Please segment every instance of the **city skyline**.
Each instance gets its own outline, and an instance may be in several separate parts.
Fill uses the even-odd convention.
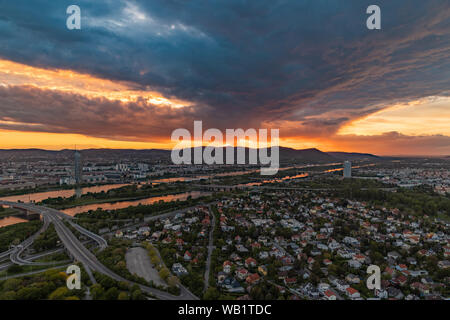
[[[66,25],[68,0],[50,4],[46,1],[3,3],[0,18],[3,32],[0,50],[0,149],[37,148],[56,150],[72,148],[76,144],[80,149],[97,148],[128,149],[168,149],[174,146],[170,139],[171,132],[178,128],[191,129],[194,120],[202,120],[207,128],[280,128],[280,146],[297,149],[316,148],[323,151],[364,152],[380,155],[450,155],[450,101],[448,89],[450,85],[450,37],[447,31],[450,9],[440,1],[413,1],[406,5],[399,1],[378,1],[382,11],[382,30],[368,30],[365,25],[368,1],[329,2],[323,3],[308,1],[291,2],[275,1],[207,3],[196,1],[183,5],[183,15],[178,4],[161,0],[149,2],[129,0],[111,3],[79,1],[82,30],[67,30]],[[205,12],[216,12],[213,17]]]

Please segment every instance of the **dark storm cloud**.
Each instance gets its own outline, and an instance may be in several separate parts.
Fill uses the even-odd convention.
[[[400,0],[376,0],[382,11],[382,31],[370,31],[365,27],[366,9],[373,1],[357,0],[342,1],[308,0],[218,0],[76,1],[82,11],[82,31],[70,31],[65,28],[66,8],[75,1],[17,1],[0,1],[0,57],[40,67],[71,69],[110,79],[131,81],[139,88],[151,87],[165,94],[194,102],[194,110],[189,110],[190,115],[206,122],[208,127],[256,127],[262,123],[287,120],[298,120],[306,127],[324,126],[333,132],[350,119],[369,114],[384,104],[443,94],[450,86],[450,7],[446,1]],[[92,100],[90,107],[114,113],[119,108],[110,102]],[[22,114],[0,106],[0,117],[8,116],[21,122],[27,121]],[[69,121],[81,120],[73,115],[62,125],[69,132],[75,125]],[[129,124],[130,135],[141,136],[140,128]],[[56,130],[56,126],[43,116],[41,125]],[[319,116],[328,112],[334,112],[323,120],[307,120],[311,116]],[[96,135],[109,136],[109,130],[98,126]],[[172,113],[185,120],[187,111],[177,110]],[[128,126],[122,122],[116,126]]]

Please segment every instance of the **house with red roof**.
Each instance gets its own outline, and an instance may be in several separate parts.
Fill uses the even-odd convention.
[[[328,300],[336,300],[336,298],[337,298],[335,293],[334,292],[330,290],[326,290],[324,293],[324,295],[327,299]]]
[[[364,263],[365,259],[365,256],[360,254],[356,254],[352,256],[353,260],[357,261],[361,263]]]
[[[360,293],[355,289],[351,287],[347,287],[349,288],[345,288],[347,289],[345,290],[347,295],[351,298],[360,298]]]
[[[245,260],[245,267],[249,268],[250,267],[256,267],[257,263],[257,262],[254,258],[250,257]]]
[[[324,259],[323,262],[323,264],[327,266],[332,264],[332,261],[328,259]]]
[[[255,242],[251,244],[251,248],[254,249],[259,249],[261,248],[261,244],[257,242]]]
[[[248,274],[248,270],[244,268],[240,268],[240,269],[236,271],[236,276],[241,280],[245,280],[247,278]]]
[[[260,277],[259,274],[255,273],[254,273],[247,276],[246,281],[247,283],[251,285],[254,284],[258,283],[260,281]]]
[[[205,226],[211,225],[210,224],[210,220],[209,216],[207,216],[202,220],[202,224]]]
[[[185,261],[190,261],[192,258],[192,254],[188,251],[186,251],[183,258],[184,258]]]
[[[231,262],[227,260],[227,262],[226,260],[223,264],[223,272],[227,274],[231,273],[232,262]]]
[[[297,278],[285,278],[284,281],[285,285],[287,285],[287,286],[295,284],[297,282]]]

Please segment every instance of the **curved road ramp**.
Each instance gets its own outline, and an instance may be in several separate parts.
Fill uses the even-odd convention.
[[[75,261],[81,262],[89,275],[93,280],[92,271],[96,271],[100,273],[108,276],[117,281],[122,281],[131,284],[135,283],[120,276],[110,270],[99,261],[92,252],[85,247],[64,223],[65,220],[69,220],[70,224],[74,226],[79,232],[84,234],[99,243],[100,247],[107,245],[107,241],[95,234],[70,221],[72,217],[54,209],[44,207],[30,204],[18,203],[4,201],[0,201],[0,205],[5,205],[30,211],[42,215],[45,221],[48,220],[48,223],[53,223],[58,236],[66,249]],[[183,286],[180,286],[181,292],[179,296],[176,296],[164,291],[138,284],[141,289],[159,299],[166,300],[198,300],[198,298]],[[32,243],[34,239],[31,240],[27,239],[26,244]]]

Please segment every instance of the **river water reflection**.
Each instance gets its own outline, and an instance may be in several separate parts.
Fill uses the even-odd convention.
[[[9,217],[1,218],[0,219],[0,228],[24,222],[28,222],[28,220],[27,220],[13,216],[7,216]]]
[[[161,200],[167,202],[179,200],[182,201],[186,200],[190,196],[194,199],[198,198],[202,196],[210,195],[212,193],[206,192],[196,191],[188,192],[170,195],[156,197],[152,197],[138,200],[126,201],[104,203],[87,205],[75,207],[67,209],[61,211],[69,215],[73,216],[79,213],[86,212],[92,210],[100,209],[107,210],[114,210],[126,208],[130,206],[137,206],[140,204],[145,205],[149,205],[157,202]]]
[[[103,191],[106,192],[109,190],[129,185],[130,184],[112,184],[108,185],[103,185],[83,188],[81,189],[77,189],[59,190],[43,192],[33,193],[23,195],[9,196],[0,198],[0,200],[15,202],[20,202],[18,201],[27,202],[39,202],[46,199],[51,198],[56,198],[58,197],[67,198],[71,197],[76,194],[80,195],[90,193],[99,193]]]
[[[152,204],[161,200],[165,201],[186,200],[190,195],[193,199],[201,196],[211,194],[207,192],[193,191],[184,193],[156,197],[151,197],[139,200],[93,204],[71,208],[62,211],[72,216],[78,213],[85,212],[99,208],[106,210],[111,210],[120,209],[141,204],[145,205]],[[76,195],[81,195],[89,193],[99,193],[126,186],[131,184],[111,184],[107,185],[96,186],[79,189],[59,190],[4,197],[0,198],[2,200],[16,202],[39,202],[46,199],[60,197],[67,198]],[[218,177],[233,176],[243,175],[258,172],[260,169],[251,169],[253,170],[236,171],[190,177],[178,177],[150,180],[149,183],[157,184],[162,183],[187,182],[196,181]],[[296,175],[279,178],[270,179],[238,185],[241,186],[258,186],[264,183],[271,183],[308,177],[308,173],[301,173]],[[306,169],[318,166],[338,166],[342,163],[330,163],[328,164],[300,165],[280,168],[280,171],[294,169]],[[9,225],[22,222],[19,218],[13,217],[8,217],[0,221],[0,226]],[[329,173],[337,171],[343,171],[342,167],[324,170],[322,173]],[[353,168],[360,168],[374,165],[373,163],[359,166],[353,166]]]

